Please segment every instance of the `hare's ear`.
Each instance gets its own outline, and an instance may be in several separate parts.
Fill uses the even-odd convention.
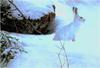
[[[78,10],[79,9],[75,8],[75,14],[78,14]]]
[[[75,6],[74,8],[73,6],[72,10],[74,11]]]
[[[72,8],[73,13],[75,13],[75,7]]]
[[[72,8],[73,12],[73,13],[77,14],[78,13],[77,10],[79,10],[75,7]]]

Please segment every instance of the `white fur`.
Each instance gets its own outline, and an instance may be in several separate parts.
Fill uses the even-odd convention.
[[[84,19],[82,17],[81,19],[79,15],[75,15],[75,17],[72,23],[71,23],[67,25],[66,25],[63,27],[57,30],[55,34],[54,40],[74,40],[75,38],[75,36],[79,28],[84,21]]]

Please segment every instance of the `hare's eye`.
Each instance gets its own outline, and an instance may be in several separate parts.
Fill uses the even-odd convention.
[[[82,19],[83,19],[83,17],[79,17]]]

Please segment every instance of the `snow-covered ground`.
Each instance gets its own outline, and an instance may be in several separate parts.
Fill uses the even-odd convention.
[[[89,5],[80,4],[77,6],[79,10],[79,14],[85,18],[86,19],[85,23],[81,27],[76,37],[76,41],[75,42],[69,41],[64,41],[65,45],[65,49],[66,49],[69,61],[69,64],[70,68],[100,68],[100,41],[99,43],[100,37],[100,30],[99,32],[100,26],[100,12],[100,5]],[[59,60],[57,55],[58,55],[60,45],[61,45],[59,41],[54,41],[53,39],[55,35],[55,33],[50,35],[37,35],[19,34],[11,33],[11,35],[17,37],[21,42],[23,46],[28,53],[25,53],[19,54],[9,63],[8,68],[60,68],[60,65]],[[58,2],[55,2],[56,6],[56,15],[57,13],[56,19],[56,23],[60,26],[56,29],[58,29],[65,25],[69,24],[72,20],[73,18],[72,7],[69,5],[62,4]],[[65,65],[63,68],[67,68]]]

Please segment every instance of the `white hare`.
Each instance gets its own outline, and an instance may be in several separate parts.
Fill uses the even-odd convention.
[[[73,22],[69,23],[71,24],[66,25],[55,32],[54,40],[70,40],[75,41],[75,36],[81,24],[84,23],[85,19],[82,19],[84,18],[79,16],[77,10],[79,10],[75,7],[73,7],[74,18]]]

